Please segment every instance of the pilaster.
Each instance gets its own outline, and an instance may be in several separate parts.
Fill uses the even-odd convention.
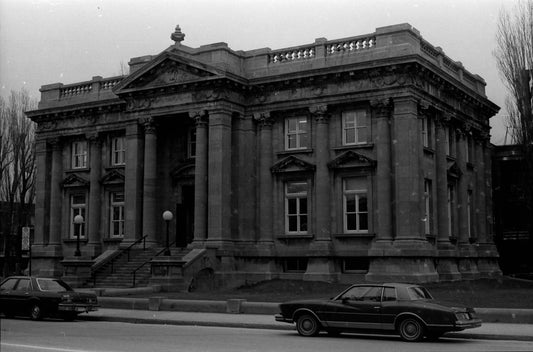
[[[126,126],[126,153],[125,176],[125,230],[123,244],[132,243],[142,236],[141,232],[142,228],[142,184],[143,168],[142,164],[143,156],[143,145],[141,137],[140,125],[136,121]]]
[[[63,145],[60,139],[57,138],[49,141],[52,151],[51,181],[50,190],[50,237],[48,245],[60,247],[61,246],[62,210],[62,189],[61,185],[63,173],[63,159],[62,155],[63,149]]]
[[[155,122],[153,118],[145,118],[144,123],[145,140],[144,149],[144,167],[143,190],[143,235],[147,235],[146,242],[150,245],[154,245],[157,241],[156,231],[157,227],[156,221],[160,219],[157,213],[157,199],[156,195],[157,185],[157,139]]]
[[[448,142],[447,140],[446,129],[450,127],[450,117],[444,113],[441,113],[436,120],[436,166],[437,210],[437,247],[447,249],[451,244],[449,239],[450,231],[449,225],[448,200],[447,158],[446,146]]]
[[[49,209],[49,202],[47,202],[50,189],[47,180],[49,180],[48,174],[49,170],[47,168],[47,143],[45,139],[36,138],[36,161],[35,184],[35,218],[34,241],[34,245],[43,246],[48,243],[48,221],[47,216]]]
[[[194,119],[196,126],[196,145],[195,168],[194,223],[194,241],[193,245],[196,246],[204,242],[207,237],[207,208],[208,192],[207,183],[208,177],[207,173],[208,165],[208,142],[207,115],[207,111],[195,111],[189,113],[190,118]]]
[[[100,227],[101,213],[101,188],[100,184],[101,170],[101,141],[97,133],[94,133],[86,135],[90,145],[90,152],[89,156],[90,160],[90,180],[88,222],[88,245],[86,249],[90,253],[85,253],[91,257],[98,255],[101,250],[101,231]]]

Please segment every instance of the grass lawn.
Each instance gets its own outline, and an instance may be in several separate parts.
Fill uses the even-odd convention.
[[[463,305],[481,308],[522,308],[533,309],[533,281],[527,281],[504,277],[497,280],[481,279],[483,280],[434,283],[424,284],[436,299],[460,303]],[[271,280],[248,286],[232,289],[208,291],[182,292],[161,292],[156,295],[174,299],[223,300],[234,298],[240,298],[258,302],[281,302],[294,299],[321,298],[332,297],[349,286],[345,284],[288,280]]]

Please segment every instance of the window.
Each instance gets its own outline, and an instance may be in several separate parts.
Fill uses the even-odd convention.
[[[432,210],[432,181],[428,179],[424,179],[424,189],[425,211],[425,219],[424,217],[425,225],[424,223],[425,228],[425,232],[426,236],[431,234],[432,220],[432,215],[433,217]]]
[[[444,144],[445,142],[445,151],[447,156],[450,156],[451,154],[450,134],[450,130],[448,127],[444,127],[445,137]]]
[[[367,118],[365,110],[357,110],[355,111],[347,111],[342,113],[343,137],[343,145],[363,144],[367,142]]]
[[[448,185],[448,197],[447,201],[448,221],[448,233],[449,237],[453,237],[454,216],[455,204],[455,189],[453,185]]]
[[[465,148],[465,160],[468,164],[471,160],[470,149],[470,137],[466,135],[465,136],[465,144],[464,142]]]
[[[16,291],[29,291],[31,286],[30,279],[20,279],[16,287]]]
[[[12,278],[10,279],[8,279],[0,286],[1,290],[13,290],[18,280],[19,279]]]
[[[467,194],[467,222],[468,230],[467,228],[469,238],[473,238],[474,231],[473,230],[473,224],[474,226],[473,219],[473,191],[468,189]]]
[[[347,258],[343,259],[342,264],[343,272],[349,273],[352,272],[368,272],[369,266],[369,261],[368,257],[354,257],[352,258]]]
[[[396,289],[391,287],[385,287],[383,293],[383,301],[395,301],[397,300]]]
[[[429,117],[426,117],[422,119],[422,134],[423,146],[427,148],[433,147],[432,146],[431,123],[431,121]]]
[[[85,141],[76,141],[72,143],[72,168],[74,169],[85,168],[87,167],[87,142]]]
[[[289,258],[284,260],[284,271],[287,272],[304,272],[307,270],[308,260],[307,258]]]
[[[187,140],[187,147],[188,157],[190,158],[194,158],[196,154],[196,128],[192,127],[188,129]]]
[[[85,194],[75,194],[71,195],[70,202],[71,206],[70,219],[70,234],[72,238],[77,238],[78,234],[80,238],[85,238],[85,233],[86,211],[86,198]],[[79,224],[75,224],[74,219],[77,215],[81,215],[83,219],[83,222]]]
[[[353,287],[344,293],[340,298],[345,299],[359,301],[370,301],[377,302],[381,301],[382,287],[372,286],[357,286]]]
[[[123,237],[124,233],[124,192],[114,192],[110,194],[110,235],[113,237]]]
[[[307,220],[308,216],[307,191],[308,186],[306,181],[298,181],[296,182],[287,182],[285,192],[285,203],[286,225],[286,233],[290,234],[307,233]]]
[[[125,163],[125,138],[123,137],[116,137],[112,139],[112,165],[116,166],[117,165],[124,165]]]
[[[348,178],[343,180],[344,215],[344,233],[368,233],[368,201],[365,178]]]
[[[306,117],[292,117],[286,119],[286,150],[304,149],[308,149],[308,125]]]

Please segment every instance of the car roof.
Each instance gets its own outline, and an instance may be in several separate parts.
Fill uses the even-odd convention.
[[[383,286],[399,288],[415,287],[419,287],[421,285],[416,284],[406,283],[363,283],[359,284],[355,284],[352,286]]]

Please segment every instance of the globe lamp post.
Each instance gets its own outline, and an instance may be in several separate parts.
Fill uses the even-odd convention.
[[[84,219],[82,215],[79,214],[74,217],[74,223],[76,226],[76,250],[74,255],[75,257],[79,257],[81,256],[80,247],[80,237],[81,227],[84,221]]]
[[[163,218],[166,223],[166,249],[164,254],[165,256],[169,256],[171,255],[169,245],[169,224],[172,219],[173,219],[173,213],[167,210],[162,214]]]

